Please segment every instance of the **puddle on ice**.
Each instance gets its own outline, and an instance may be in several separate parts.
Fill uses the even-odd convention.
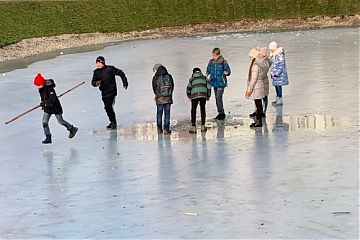
[[[163,136],[157,134],[157,129],[156,122],[137,123],[133,125],[121,127],[112,136],[112,140],[128,140],[151,141],[158,140],[159,137],[166,138],[173,140],[187,140],[196,139],[209,140],[225,138],[233,138],[239,136],[244,136],[248,135],[252,137],[255,130],[257,133],[270,134],[277,132],[293,132],[310,131],[314,133],[314,134],[335,128],[351,128],[353,125],[351,118],[347,117],[337,117],[326,115],[321,115],[302,116],[286,116],[279,115],[275,117],[268,117],[263,120],[264,128],[252,129],[248,126],[254,121],[248,117],[234,116],[228,116],[225,122],[212,120],[208,120],[206,125],[208,129],[206,133],[201,133],[199,128],[196,135],[191,134],[187,131],[190,129],[190,124],[189,120],[179,119],[172,120],[171,124],[172,128],[172,132],[171,136]],[[94,135],[108,135],[109,130],[95,130],[91,133]]]

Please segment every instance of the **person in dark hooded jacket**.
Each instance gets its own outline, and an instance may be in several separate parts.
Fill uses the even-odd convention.
[[[63,110],[55,91],[55,85],[54,80],[50,79],[45,79],[39,72],[34,80],[34,84],[39,90],[41,101],[40,105],[44,112],[43,118],[42,122],[46,139],[41,143],[46,144],[52,143],[51,135],[49,125],[49,121],[50,117],[54,114],[60,124],[67,128],[69,132],[69,138],[73,138],[77,133],[78,129],[63,119],[62,114],[63,114]]]
[[[155,75],[153,78],[152,83],[153,91],[155,95],[155,99],[157,107],[157,123],[158,133],[160,134],[164,133],[165,134],[171,134],[170,127],[170,109],[173,102],[172,96],[174,89],[174,84],[172,76],[168,72],[164,66],[160,64],[156,64],[153,68]],[[163,112],[165,116],[164,119],[164,132],[163,129],[162,122],[163,118]]]
[[[106,128],[111,129],[116,129],[117,127],[116,115],[113,107],[115,103],[115,99],[117,95],[117,86],[115,76],[120,76],[122,80],[124,89],[128,89],[128,82],[125,73],[121,70],[113,66],[105,65],[105,58],[101,56],[96,58],[96,65],[98,69],[94,70],[92,81],[92,86],[99,87],[101,92],[105,110],[109,119],[110,123]]]

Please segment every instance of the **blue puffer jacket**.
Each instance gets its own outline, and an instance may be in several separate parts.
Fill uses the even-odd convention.
[[[285,52],[283,48],[278,48],[273,54],[271,57],[272,64],[273,64],[272,68],[271,73],[272,82],[273,86],[281,86],[288,85],[289,83],[288,75],[287,70],[285,58]]]
[[[220,58],[216,60],[212,59],[209,61],[207,68],[207,75],[209,75],[209,78],[211,86],[215,88],[223,88],[227,86],[227,78],[231,73],[230,67],[227,61],[221,56]],[[226,74],[225,76],[224,71],[228,72],[227,76]]]

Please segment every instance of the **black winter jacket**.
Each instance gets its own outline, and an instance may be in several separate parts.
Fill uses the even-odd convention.
[[[63,110],[59,100],[54,89],[56,85],[55,86],[54,80],[51,79],[47,79],[45,84],[39,91],[40,96],[41,100],[41,105],[44,111],[45,112],[49,114],[62,114]]]
[[[124,72],[123,71],[112,66],[105,65],[103,68],[94,70],[92,81],[92,86],[97,87],[97,82],[101,82],[99,88],[102,94],[102,97],[112,97],[117,95],[117,86],[115,76],[117,75],[121,77],[123,84],[124,88],[128,86],[128,82]]]

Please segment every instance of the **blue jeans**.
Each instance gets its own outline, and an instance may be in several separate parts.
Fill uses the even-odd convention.
[[[282,98],[282,86],[275,86],[275,90],[276,90],[277,97]]]
[[[170,114],[171,104],[161,104],[157,105],[157,126],[159,129],[163,129],[162,126],[163,112],[165,116],[164,119],[164,130],[170,130]]]
[[[48,123],[50,118],[52,114],[46,113],[44,112],[43,118],[42,121],[43,126],[44,130],[44,134],[47,135],[51,135],[49,125]],[[62,114],[55,114],[55,116],[57,119],[60,125],[62,125],[67,128],[68,132],[69,131],[73,128],[73,125],[72,125],[63,119]]]

